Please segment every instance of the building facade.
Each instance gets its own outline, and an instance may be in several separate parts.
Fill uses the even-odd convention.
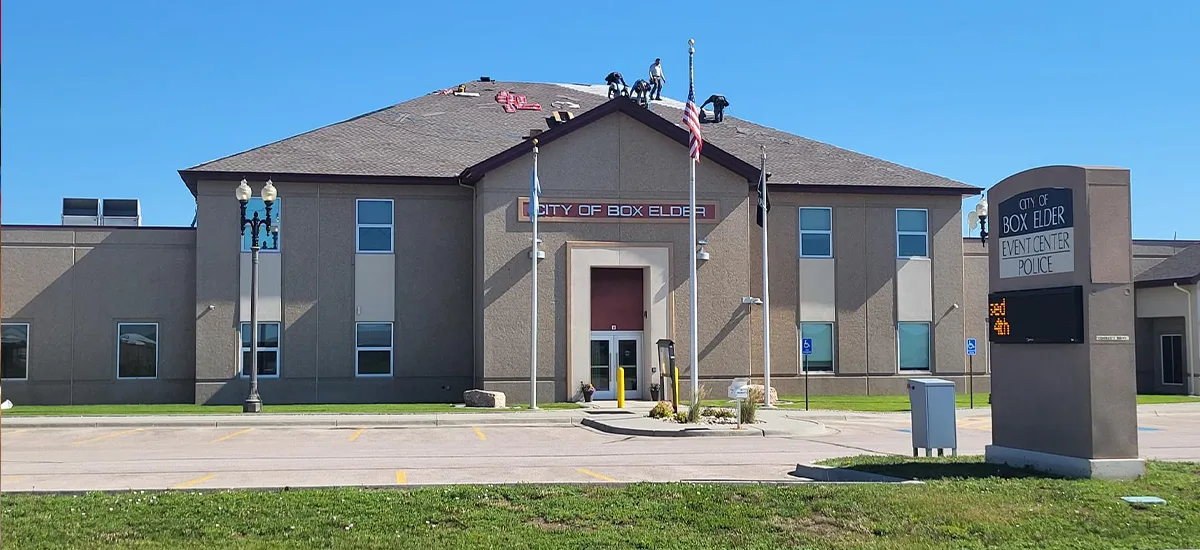
[[[763,376],[761,229],[755,222],[761,146],[768,152],[771,380],[781,395],[800,395],[806,379],[811,394],[903,394],[907,377],[931,375],[954,380],[961,390],[988,391],[988,346],[972,359],[964,355],[964,338],[987,342],[987,251],[978,240],[962,238],[962,203],[982,189],[729,117],[702,125],[705,142],[696,173],[698,243],[689,242],[687,133],[678,101],[652,102],[648,109],[624,98],[607,100],[604,86],[503,83],[483,79],[179,172],[196,201],[196,227],[178,229],[90,225],[3,227],[3,394],[18,403],[241,402],[248,390],[250,318],[250,236],[242,233],[234,188],[245,178],[258,196],[268,178],[278,191],[259,255],[259,376],[264,403],[457,402],[472,387],[502,391],[517,403],[529,399],[532,246],[528,207],[536,137],[540,186],[537,386],[539,401],[578,400],[582,383],[595,384],[598,398],[650,399],[663,378],[655,343],[673,339],[681,379],[689,378],[689,246],[705,252],[697,270],[699,378],[708,395],[720,395],[733,377]],[[1176,309],[1139,326],[1138,339],[1166,341],[1167,352],[1139,352],[1139,369],[1174,376],[1173,359]],[[1177,260],[1176,244],[1135,244],[1147,272]],[[246,215],[268,213],[258,198],[249,202]],[[616,388],[616,368],[625,369],[625,388]],[[811,356],[800,353],[805,337],[814,342]],[[1174,391],[1160,383],[1146,389]]]

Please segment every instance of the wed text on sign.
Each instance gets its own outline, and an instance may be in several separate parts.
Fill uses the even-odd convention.
[[[1072,190],[1067,188],[1041,188],[1018,194],[1002,202],[999,207],[999,218],[1000,232],[998,242],[1000,249],[999,271],[1001,278],[1022,277],[1074,272],[1074,227]]]
[[[618,220],[687,222],[689,215],[689,205],[685,202],[637,202],[614,200],[557,200],[539,199],[539,220],[548,221],[589,221],[598,220],[609,221]],[[717,222],[717,205],[713,203],[697,203],[696,208],[696,220],[702,222]],[[519,221],[529,221],[529,199],[525,197],[518,197]]]

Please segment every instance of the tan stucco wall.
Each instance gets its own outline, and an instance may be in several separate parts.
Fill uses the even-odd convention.
[[[458,401],[473,382],[471,271],[471,191],[460,187],[409,185],[367,185],[332,182],[319,184],[275,181],[281,199],[281,242],[283,319],[280,378],[259,380],[264,403],[337,402]],[[196,311],[215,306],[197,320],[196,402],[237,403],[244,398],[249,382],[234,377],[239,346],[235,325],[238,267],[236,242],[238,209],[232,194],[234,183],[202,181],[198,184],[198,214]],[[356,198],[392,198],[395,202],[395,307],[393,378],[355,378],[355,202]],[[263,182],[253,182],[256,196]]]
[[[34,227],[6,226],[3,232],[2,264],[3,321],[29,323],[28,381],[4,380],[4,397],[18,404],[167,403],[190,402],[192,393],[195,343],[194,318],[195,259],[192,254],[196,232],[188,228],[122,229],[107,227]],[[117,380],[117,322],[157,322],[160,329],[157,379]]]
[[[517,198],[528,195],[533,155],[529,154],[487,174],[479,185],[479,233],[483,243],[479,284],[485,386],[504,391],[516,403],[528,398],[530,265],[531,224],[518,221]],[[688,166],[685,147],[623,114],[614,114],[539,148],[539,175],[544,201],[573,198],[688,201]],[[697,168],[697,200],[719,202],[719,223],[697,223],[697,239],[706,239],[713,259],[699,264],[699,354],[701,379],[744,375],[749,361],[749,332],[741,299],[748,291],[749,236],[748,181],[704,158]],[[538,226],[546,256],[539,267],[539,399],[564,400],[578,388],[567,388],[566,241],[649,242],[670,245],[673,251],[669,287],[674,294],[674,336],[680,376],[690,376],[688,357],[688,223],[636,223],[552,222],[544,220]],[[714,385],[710,392],[724,391]]]

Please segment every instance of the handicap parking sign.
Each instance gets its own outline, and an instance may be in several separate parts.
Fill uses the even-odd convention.
[[[977,347],[976,338],[968,338],[966,341],[966,355],[971,356],[976,355]]]
[[[802,355],[812,355],[812,338],[803,338],[802,341]]]

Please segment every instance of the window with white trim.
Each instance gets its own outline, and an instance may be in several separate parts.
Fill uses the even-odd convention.
[[[834,324],[830,322],[802,322],[800,325],[801,339],[811,339],[812,345],[812,354],[802,358],[802,371],[815,372],[832,372],[834,368]]]
[[[391,376],[393,371],[393,324],[389,322],[358,322],[356,326],[356,376]]]
[[[260,252],[277,253],[280,249],[280,224],[281,200],[278,196],[272,204],[271,221],[259,229],[259,242]],[[266,213],[265,203],[261,197],[253,197],[247,202],[245,218],[250,219],[257,212],[260,219],[265,219]],[[245,224],[241,236],[241,252],[250,252],[252,248],[252,233],[250,224]]]
[[[923,209],[896,209],[897,253],[897,258],[928,257],[928,211]]]
[[[931,367],[930,344],[930,322],[899,322],[897,326],[898,364],[900,370],[912,370],[929,371]]]
[[[280,322],[260,322],[257,345],[258,355],[258,377],[278,377],[280,364]],[[250,323],[244,322],[240,324],[241,342],[241,349],[239,370],[242,377],[249,377],[251,365],[251,344]]]
[[[394,203],[393,199],[357,199],[356,208],[356,252],[361,253],[392,253],[394,248],[394,215],[393,211]]]
[[[125,322],[117,324],[117,378],[122,379],[149,379],[157,377],[158,358],[159,324],[154,322]]]
[[[2,334],[2,343],[0,343],[0,378],[7,380],[26,380],[28,376],[29,323],[3,323],[0,327],[0,334]]]
[[[800,207],[799,212],[800,246],[800,256],[812,258],[832,258],[832,209],[827,207]]]

